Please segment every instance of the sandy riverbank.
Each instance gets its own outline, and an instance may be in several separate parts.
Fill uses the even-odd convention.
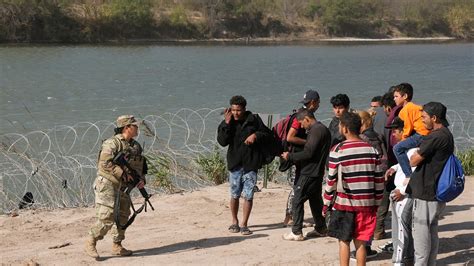
[[[193,264],[198,265],[285,264],[338,265],[338,248],[336,240],[328,237],[296,242],[283,241],[280,236],[291,229],[282,227],[283,212],[289,187],[285,185],[270,184],[268,189],[256,194],[253,212],[250,221],[250,228],[255,233],[249,237],[230,233],[226,230],[230,222],[230,214],[228,204],[228,185],[205,188],[191,193],[167,195],[152,198],[156,211],[141,214],[128,231],[124,246],[135,251],[135,256],[123,258],[110,255],[111,240],[110,235],[98,243],[98,250],[103,258],[100,264],[115,265],[129,265],[133,264],[146,265]],[[83,254],[83,245],[88,227],[94,222],[94,208],[78,208],[74,209],[47,211],[32,210],[21,212],[18,217],[0,216],[0,264],[24,264],[29,261],[45,265],[62,265],[99,264]],[[470,176],[467,180],[465,191],[461,197],[448,204],[444,217],[440,222],[440,235],[439,265],[474,263],[474,178]],[[390,254],[382,254],[368,264],[374,265],[390,265]],[[68,242],[72,244],[61,248],[47,249]],[[374,247],[383,244],[386,240],[374,241]],[[308,208],[306,214],[307,221],[311,221]]]

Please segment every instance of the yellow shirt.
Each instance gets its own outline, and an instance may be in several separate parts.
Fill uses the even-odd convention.
[[[402,140],[406,139],[414,133],[417,133],[424,136],[429,134],[430,131],[426,128],[422,121],[421,117],[422,111],[422,107],[411,102],[408,102],[401,110],[399,114],[400,119],[404,121],[404,126]]]

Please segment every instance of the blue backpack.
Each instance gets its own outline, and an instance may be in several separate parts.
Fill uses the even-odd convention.
[[[453,200],[457,197],[463,192],[465,180],[464,171],[462,167],[461,163],[457,157],[453,153],[448,159],[445,164],[442,172],[438,180],[436,192],[436,200],[443,202],[448,202]]]

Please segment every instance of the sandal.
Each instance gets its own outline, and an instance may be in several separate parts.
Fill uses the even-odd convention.
[[[243,235],[251,235],[253,232],[247,227],[241,227],[240,229],[240,233]]]
[[[238,224],[231,224],[233,225],[229,226],[228,230],[230,231],[228,232],[235,233],[239,233],[241,228],[240,228]]]

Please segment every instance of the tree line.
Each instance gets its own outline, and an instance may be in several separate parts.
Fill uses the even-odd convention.
[[[239,38],[288,38],[357,37],[373,38],[450,36],[460,39],[474,39],[474,1],[470,0],[0,0],[0,42],[61,42],[72,43],[138,39],[166,40],[175,39],[195,39],[204,40],[218,38],[234,39]]]

